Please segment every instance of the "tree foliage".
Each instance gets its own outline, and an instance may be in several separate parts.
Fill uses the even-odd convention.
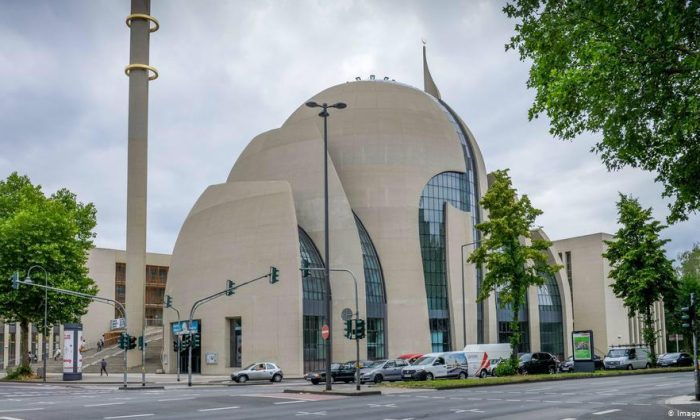
[[[658,181],[664,185],[664,196],[671,197],[669,223],[686,219],[689,213],[700,210],[700,82],[700,0],[674,1],[656,0],[510,0],[503,10],[507,16],[516,19],[515,34],[505,48],[519,51],[521,60],[532,61],[527,86],[536,90],[536,96],[529,113],[530,120],[545,112],[551,121],[550,133],[562,139],[570,140],[584,132],[600,133],[603,137],[592,150],[600,154],[609,171],[629,166],[656,172]]]
[[[621,226],[617,232],[614,240],[604,242],[609,246],[603,255],[611,265],[609,276],[613,281],[611,286],[615,295],[623,301],[630,317],[639,314],[642,318],[643,327],[642,335],[645,342],[651,349],[653,358],[655,358],[654,347],[658,334],[654,326],[654,318],[652,311],[654,303],[668,297],[668,302],[673,302],[673,294],[678,286],[671,261],[665,255],[664,246],[669,240],[660,238],[660,233],[665,227],[651,217],[651,208],[643,209],[637,199],[621,194],[618,204],[618,222]]]
[[[49,286],[92,294],[98,293],[95,284],[89,277],[86,264],[89,250],[93,247],[94,229],[96,225],[96,210],[92,203],[85,204],[77,201],[76,196],[65,188],[47,197],[39,185],[33,185],[28,177],[14,173],[0,183],[0,319],[21,323],[23,341],[20,346],[23,364],[26,364],[28,324],[43,325],[44,313],[44,289],[22,285],[16,290],[12,289],[9,277],[18,270],[22,279],[26,277],[31,266],[38,265],[46,270]],[[86,312],[89,301],[81,298],[48,292],[48,324],[55,324],[78,321]],[[42,269],[33,269],[30,276],[35,283],[43,284],[47,280]]]
[[[493,293],[497,293],[499,303],[503,306],[510,306],[515,314],[511,323],[511,342],[515,358],[520,341],[519,310],[525,307],[527,290],[530,286],[543,284],[545,278],[559,270],[560,266],[548,264],[545,252],[551,245],[551,241],[532,239],[530,233],[533,229],[536,217],[542,214],[542,211],[533,207],[527,195],[518,198],[516,190],[513,186],[507,170],[500,170],[493,173],[494,181],[482,199],[481,204],[488,212],[489,218],[475,227],[482,233],[481,245],[470,254],[468,261],[480,265],[486,269],[478,298],[479,302],[485,300]]]
[[[692,249],[683,252],[678,256],[677,263],[676,272],[679,282],[672,295],[667,297],[665,303],[671,298],[673,299],[673,305],[665,305],[666,313],[666,325],[668,333],[683,334],[684,338],[682,345],[687,351],[691,351],[692,341],[692,336],[687,328],[682,328],[683,321],[681,318],[680,307],[689,306],[691,293],[695,294],[696,300],[700,299],[700,243],[695,243]]]

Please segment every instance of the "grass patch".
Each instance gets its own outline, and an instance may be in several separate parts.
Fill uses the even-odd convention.
[[[39,377],[32,372],[31,368],[19,366],[15,369],[7,369],[7,375],[1,380],[8,381],[30,381]]]
[[[498,377],[482,379],[478,378],[468,378],[463,380],[455,379],[444,379],[429,381],[412,381],[389,383],[382,384],[382,386],[401,388],[418,389],[444,389],[467,388],[472,387],[537,382],[589,378],[630,375],[682,372],[689,372],[693,371],[693,367],[685,367],[683,368],[658,368],[634,370],[613,370],[597,371],[590,373],[579,372],[569,373],[530,375],[521,375],[506,377]]]

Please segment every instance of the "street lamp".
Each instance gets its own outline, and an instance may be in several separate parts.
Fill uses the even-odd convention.
[[[43,334],[42,347],[43,369],[43,382],[46,383],[47,371],[47,356],[46,352],[47,350],[46,346],[47,336],[47,319],[48,297],[48,289],[43,289],[45,290],[44,297],[44,317]],[[35,265],[30,267],[27,273],[25,280],[31,283],[31,279],[30,275],[33,269],[40,269],[44,272],[45,278],[45,286],[48,286],[48,273],[41,265]]]
[[[475,241],[461,245],[461,269],[462,303],[463,339],[463,347],[466,347],[466,317],[465,286],[464,267],[465,261],[463,249],[467,246],[479,244],[482,241]]]
[[[344,103],[338,102],[329,106],[327,103],[319,104],[313,101],[309,101],[305,105],[311,108],[315,108],[319,107],[323,109],[318,115],[323,118],[324,124],[323,140],[324,142],[323,154],[324,162],[324,212],[325,270],[327,294],[326,295],[326,305],[327,323],[329,330],[329,336],[327,341],[326,366],[326,390],[332,390],[331,379],[332,333],[332,319],[330,275],[329,240],[329,209],[328,186],[327,130],[328,108],[344,109],[348,106]]]

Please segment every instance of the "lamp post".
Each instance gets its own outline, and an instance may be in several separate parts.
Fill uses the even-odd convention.
[[[43,382],[46,383],[47,369],[47,355],[46,353],[47,349],[46,345],[47,335],[47,318],[48,296],[48,289],[44,288],[44,319],[42,345],[43,373]],[[33,269],[40,269],[44,272],[45,278],[45,286],[48,286],[48,273],[41,265],[35,265],[30,267],[27,273],[25,280],[31,282],[30,275]]]
[[[305,104],[307,107],[314,108],[320,107],[323,110],[318,115],[323,118],[324,124],[323,140],[324,142],[323,152],[324,164],[324,236],[326,289],[326,305],[327,323],[329,330],[326,358],[326,390],[332,390],[331,379],[332,335],[332,318],[330,278],[329,236],[329,208],[328,185],[327,129],[328,108],[344,109],[348,106],[342,102],[338,102],[329,106],[327,103],[319,104],[313,101],[310,101]]]
[[[461,279],[462,293],[461,291],[462,299],[462,310],[463,332],[463,347],[466,347],[466,308],[465,287],[464,266],[465,262],[464,253],[464,248],[467,246],[478,244],[481,242],[479,241],[472,242],[461,245]]]

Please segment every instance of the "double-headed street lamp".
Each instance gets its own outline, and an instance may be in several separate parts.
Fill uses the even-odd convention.
[[[311,108],[316,108],[318,107],[324,109],[318,115],[324,119],[324,129],[323,136],[324,146],[323,150],[324,166],[324,234],[325,262],[326,292],[326,305],[327,323],[329,330],[329,336],[327,341],[326,366],[326,390],[332,390],[331,379],[332,333],[332,318],[330,278],[329,236],[329,208],[328,185],[327,128],[328,108],[344,109],[348,106],[342,102],[338,102],[329,106],[327,103],[319,104],[313,101],[309,101],[305,105]]]
[[[43,382],[46,382],[47,370],[47,353],[46,355],[47,347],[47,319],[48,297],[48,289],[44,288],[44,319],[43,332],[42,347],[43,369]],[[31,279],[30,275],[33,269],[40,269],[44,272],[45,280],[45,286],[48,286],[48,273],[41,265],[35,265],[30,267],[24,280],[31,283]]]
[[[464,247],[468,246],[480,244],[481,241],[475,241],[461,245],[461,269],[462,303],[463,339],[463,346],[466,347],[466,308],[465,287],[464,266],[465,262],[464,253]]]

